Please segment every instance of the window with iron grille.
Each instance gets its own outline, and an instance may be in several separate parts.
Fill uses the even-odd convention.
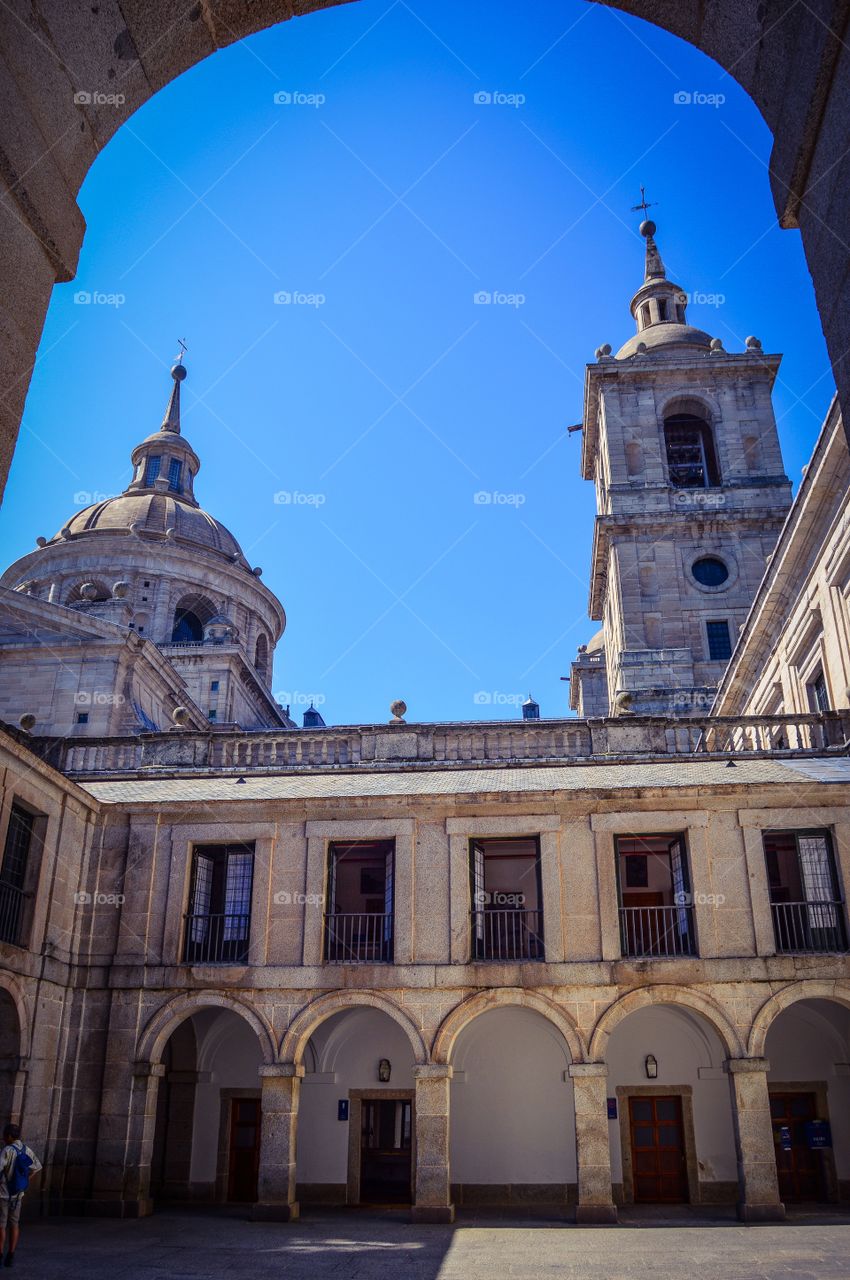
[[[247,963],[249,943],[254,854],[254,845],[213,845],[197,847],[193,853],[191,882],[184,943],[184,962],[189,963]]]
[[[684,833],[673,834],[617,836],[616,843],[620,928],[622,955],[636,957],[669,957],[697,954],[692,893]]]
[[[147,460],[144,484],[147,486],[152,486],[160,474],[161,464],[162,459],[160,455],[150,455]]]
[[[180,492],[182,488],[182,476],[183,462],[177,459],[171,459],[169,463],[168,479],[170,491]]]
[[[706,627],[709,659],[713,661],[718,660],[727,660],[731,657],[732,649],[729,625],[728,620],[715,620],[706,622]]]
[[[847,950],[845,912],[830,835],[828,830],[764,832],[763,841],[776,947],[779,952],[839,952]]]
[[[36,817],[18,804],[12,803],[0,871],[0,941],[20,946],[22,933],[23,913],[31,855],[34,847]]]
[[[819,670],[812,680],[807,684],[809,703],[812,710],[818,712],[825,712],[831,710],[828,689],[823,671]]]
[[[665,419],[664,428],[668,470],[671,485],[679,489],[712,487],[721,484],[711,429],[709,424],[692,414],[679,414]]]
[[[393,958],[394,924],[394,840],[362,840],[347,842],[332,842],[328,852],[328,887],[325,920],[325,957],[331,963],[360,963],[391,962]]]
[[[470,845],[471,929],[471,956],[474,961],[545,960],[543,925],[541,870],[539,843],[537,837],[471,839]]]

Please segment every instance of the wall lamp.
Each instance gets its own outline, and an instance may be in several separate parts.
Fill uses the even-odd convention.
[[[654,1055],[648,1054],[645,1059],[645,1071],[647,1079],[656,1079],[658,1074],[658,1065],[657,1060]]]

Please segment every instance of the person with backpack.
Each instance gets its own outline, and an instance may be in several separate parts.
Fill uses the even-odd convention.
[[[41,1170],[42,1165],[31,1149],[21,1141],[21,1130],[17,1125],[7,1124],[3,1132],[4,1147],[0,1153],[0,1260],[4,1253],[7,1226],[9,1233],[9,1248],[4,1264],[7,1268],[13,1265],[20,1234],[20,1213],[24,1194],[28,1188],[31,1176]]]

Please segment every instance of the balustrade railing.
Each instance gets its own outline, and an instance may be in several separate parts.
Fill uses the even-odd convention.
[[[183,961],[188,964],[246,964],[248,960],[250,917],[249,913],[186,913],[184,917],[185,923]]]
[[[835,900],[781,903],[771,903],[771,909],[777,951],[784,953],[805,952],[816,953],[848,951],[843,902]]]
[[[478,961],[499,961],[544,960],[543,929],[542,912],[536,910],[516,909],[473,910],[471,914],[472,958]]]
[[[696,946],[692,905],[669,906],[619,907],[621,944],[622,953],[624,957],[638,958],[690,956],[696,954]]]
[[[391,913],[333,913],[325,915],[325,959],[331,963],[390,963],[393,958],[393,918]]]
[[[0,941],[14,945],[20,945],[21,931],[24,904],[26,895],[21,889],[13,885],[0,881]]]

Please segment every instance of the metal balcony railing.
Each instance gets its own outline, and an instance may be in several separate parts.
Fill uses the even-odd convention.
[[[325,915],[325,959],[331,963],[391,963],[393,958],[393,913],[333,913]]]
[[[672,906],[619,907],[621,946],[623,956],[635,958],[691,956],[696,954],[696,945],[692,905],[676,905]]]
[[[14,945],[20,945],[22,919],[25,896],[23,890],[10,884],[0,881],[0,941]]]
[[[771,908],[776,946],[780,953],[805,952],[815,953],[834,952],[846,952],[848,948],[843,903],[837,900],[781,903],[772,903]]]
[[[471,912],[472,957],[478,961],[520,961],[525,960],[544,961],[543,924],[542,912],[537,910],[515,909],[495,909],[491,910],[475,910]]]
[[[248,962],[250,913],[186,913],[183,958],[185,964],[244,964]]]

